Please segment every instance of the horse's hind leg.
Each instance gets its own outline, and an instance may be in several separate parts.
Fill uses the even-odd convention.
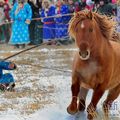
[[[103,111],[104,109],[106,119],[108,119],[109,115],[108,117],[108,111],[110,108],[114,100],[119,96],[120,92],[120,84],[114,88],[110,90],[109,91],[107,98],[104,102],[103,107]]]
[[[67,111],[68,113],[73,115],[74,114],[78,111],[77,106],[77,100],[78,94],[80,90],[80,86],[79,79],[78,77],[74,75],[72,78],[72,83],[71,87],[72,95],[72,100],[70,105],[68,106]]]
[[[86,98],[88,91],[88,89],[82,87],[80,88],[79,101],[78,110],[80,111],[84,111],[86,106],[85,104]]]

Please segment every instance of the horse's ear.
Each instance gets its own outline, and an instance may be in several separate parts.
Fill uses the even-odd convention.
[[[88,18],[92,20],[93,16],[92,11],[90,10],[87,16]]]

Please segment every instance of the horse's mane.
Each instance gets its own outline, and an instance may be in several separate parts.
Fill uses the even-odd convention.
[[[87,19],[95,20],[100,29],[101,32],[104,37],[108,40],[110,40],[114,31],[115,22],[106,16],[105,15],[101,15],[97,13],[89,11],[87,11],[83,10],[85,11],[81,11],[77,13],[76,13],[70,21],[69,26],[69,34],[73,37],[75,37],[76,29],[76,28],[78,24],[79,23],[84,20]]]

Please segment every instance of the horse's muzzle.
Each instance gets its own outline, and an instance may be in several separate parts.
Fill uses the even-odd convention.
[[[79,50],[80,59],[83,60],[88,60],[90,57],[90,50],[83,51]]]

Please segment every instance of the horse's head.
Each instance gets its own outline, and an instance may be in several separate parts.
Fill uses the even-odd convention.
[[[100,48],[100,43],[101,45],[103,39],[106,39],[107,42],[110,38],[113,30],[112,31],[113,26],[112,22],[109,21],[107,17],[97,14],[99,13],[94,13],[90,11],[82,11],[80,12],[75,14],[75,16],[71,19],[69,27],[69,31],[70,35],[74,38],[79,49],[79,53],[80,57],[82,60],[86,60],[90,58],[91,52],[94,50],[92,49],[97,50],[98,48],[97,49],[98,45]]]

